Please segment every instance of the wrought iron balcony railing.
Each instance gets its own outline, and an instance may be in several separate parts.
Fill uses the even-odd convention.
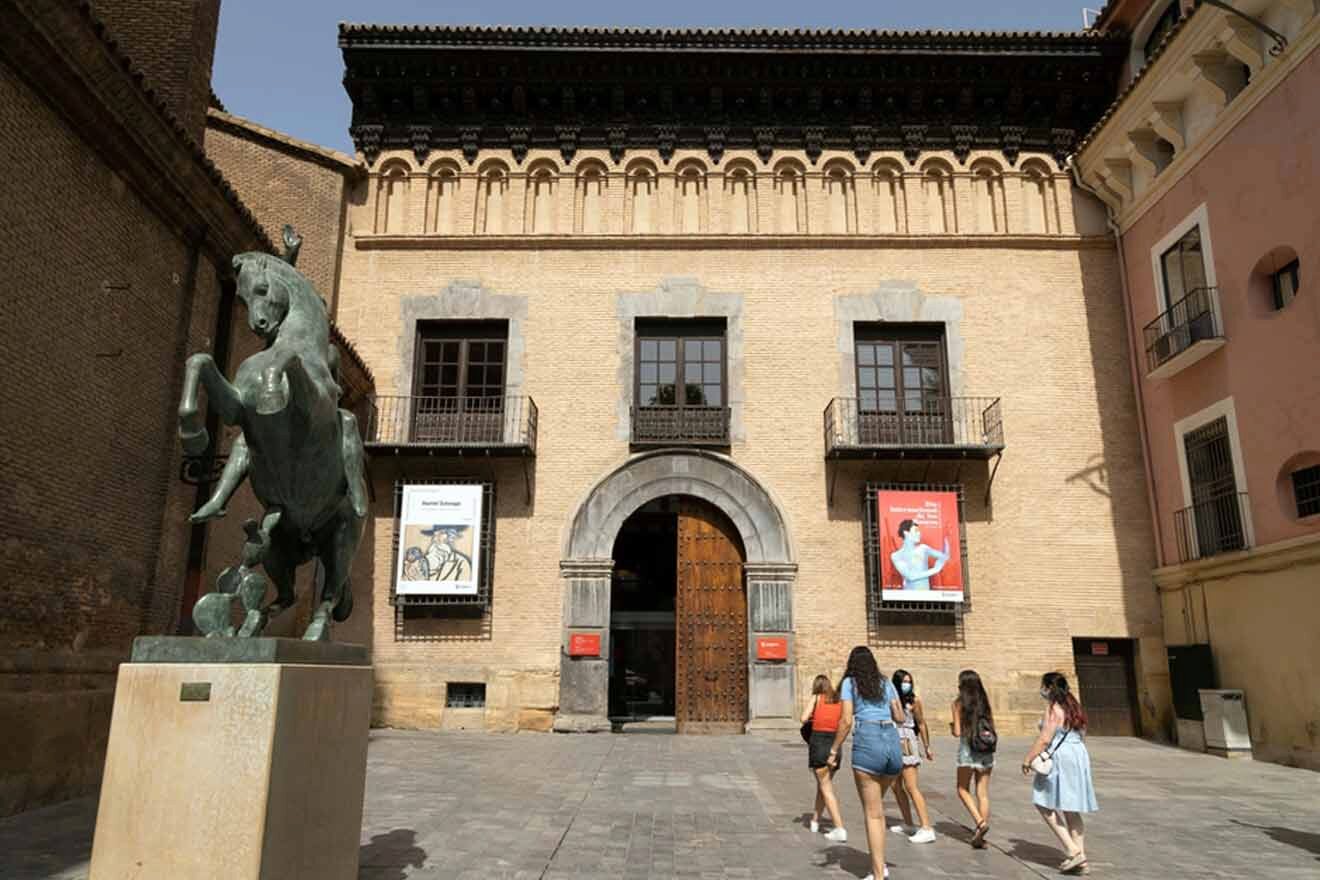
[[[631,408],[632,442],[638,445],[694,445],[723,446],[728,445],[730,432],[730,411],[729,407],[707,406],[646,406]]]
[[[1249,543],[1246,527],[1249,498],[1247,493],[1224,493],[1174,512],[1175,531],[1180,562],[1188,562],[1220,554],[1248,549]]]
[[[461,397],[379,396],[373,400],[365,442],[367,446],[425,449],[452,448],[458,450],[468,448],[507,451],[511,453],[535,453],[538,415],[534,400],[524,396]]]
[[[1194,288],[1143,329],[1147,360],[1147,373],[1154,374],[1162,372],[1166,375],[1177,371],[1160,368],[1177,367],[1174,360],[1200,343],[1222,341],[1222,331],[1219,324],[1215,302],[1219,293],[1215,287]],[[1187,364],[1200,358],[1187,358]]]
[[[1000,398],[983,397],[929,397],[901,411],[862,406],[857,398],[835,398],[824,411],[825,452],[831,456],[891,454],[896,457],[914,452],[924,452],[934,457],[955,456],[974,456],[988,458],[1004,449],[1004,438]]]

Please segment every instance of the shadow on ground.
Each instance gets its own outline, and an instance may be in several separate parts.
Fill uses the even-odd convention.
[[[835,845],[827,848],[821,852],[823,859],[817,866],[821,868],[838,867],[856,877],[864,877],[871,872],[871,861],[869,852],[842,845]]]
[[[427,855],[425,850],[416,845],[417,833],[411,829],[395,829],[386,833],[375,835],[369,843],[360,847],[359,866],[364,869],[373,869],[370,874],[371,880],[406,880],[408,873],[404,868],[420,868],[424,866]]]
[[[1317,857],[1320,862],[1320,834],[1302,831],[1279,826],[1260,826],[1233,819],[1233,823],[1241,827],[1262,831],[1274,841],[1301,849]]]
[[[1012,845],[1012,849],[1003,849],[1009,856],[1023,862],[1054,868],[1068,856],[1059,848],[1040,844],[1036,842],[1018,838],[1014,838],[1007,841]]]
[[[957,822],[941,820],[933,823],[933,827],[938,835],[952,839],[970,845],[973,834],[973,830]]]

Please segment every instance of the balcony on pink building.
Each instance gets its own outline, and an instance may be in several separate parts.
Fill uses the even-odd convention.
[[[1163,379],[1178,373],[1207,356],[1225,344],[1219,313],[1218,290],[1213,287],[1200,287],[1192,290],[1144,328],[1148,378]]]

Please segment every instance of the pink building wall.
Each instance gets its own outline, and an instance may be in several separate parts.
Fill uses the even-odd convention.
[[[1129,316],[1143,375],[1146,367],[1142,328],[1160,314],[1150,249],[1204,203],[1227,345],[1169,379],[1141,379],[1164,565],[1179,562],[1173,512],[1185,506],[1174,423],[1230,396],[1234,399],[1246,485],[1237,488],[1248,493],[1256,546],[1320,531],[1320,515],[1297,520],[1288,473],[1303,452],[1313,454],[1304,464],[1320,463],[1320,190],[1320,51],[1314,51],[1127,231],[1122,240],[1130,291]],[[1271,310],[1269,277],[1255,271],[1264,258],[1281,245],[1293,249],[1300,259],[1300,288],[1296,299],[1280,312]]]

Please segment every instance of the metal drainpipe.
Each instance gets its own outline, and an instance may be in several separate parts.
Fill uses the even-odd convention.
[[[1116,242],[1120,277],[1121,294],[1125,311],[1125,324],[1130,344],[1129,368],[1138,403],[1137,415],[1142,446],[1147,499],[1152,517],[1153,536],[1156,543],[1157,563],[1163,565],[1164,554],[1159,506],[1152,469],[1149,438],[1145,415],[1145,407],[1140,372],[1136,358],[1137,348],[1132,327],[1131,303],[1122,234],[1110,205],[1091,187],[1082,180],[1074,157],[1070,157],[1069,166],[1075,184],[1084,191],[1096,197],[1105,208],[1107,225]]]

